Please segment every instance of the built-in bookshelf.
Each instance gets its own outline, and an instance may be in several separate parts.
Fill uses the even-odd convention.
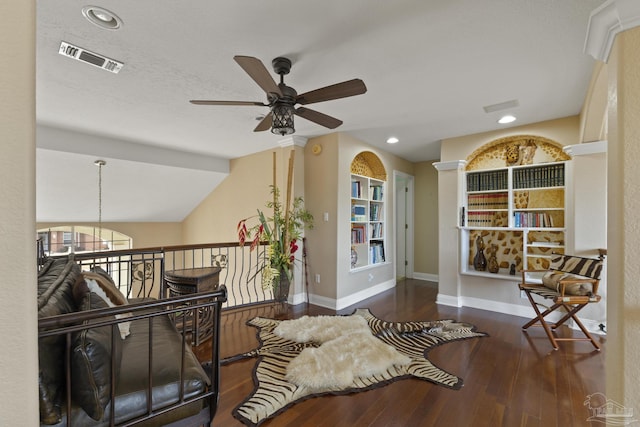
[[[483,275],[490,274],[487,270],[479,272],[474,269],[473,259],[477,251],[475,240],[480,237],[488,249],[492,244],[498,247],[496,252],[500,270],[499,275],[508,275],[513,263],[516,269],[544,267],[553,252],[563,252],[565,236],[566,162],[551,163],[508,167],[498,169],[467,172],[464,179],[465,189],[460,213],[462,264],[462,273]],[[488,257],[489,250],[485,250],[485,256]]]
[[[385,230],[386,232],[384,213],[385,182],[374,178],[355,174],[351,174],[351,215],[350,222],[351,236],[351,270],[385,262]]]

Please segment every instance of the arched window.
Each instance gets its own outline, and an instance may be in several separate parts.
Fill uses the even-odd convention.
[[[102,228],[101,233],[97,227],[81,225],[67,225],[37,230],[38,238],[42,243],[44,255],[58,255],[68,253],[92,252],[101,251],[132,249],[132,238],[122,233],[112,230]]]

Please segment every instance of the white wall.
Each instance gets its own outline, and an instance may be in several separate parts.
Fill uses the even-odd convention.
[[[640,407],[640,366],[637,361],[640,354],[640,289],[638,284],[640,279],[640,229],[638,218],[640,207],[640,143],[640,54],[640,27],[618,34],[609,62],[609,78],[608,139],[609,143],[608,194],[608,281],[609,285],[608,312],[608,330],[606,366],[607,378],[607,397],[634,411],[636,418]]]
[[[0,268],[0,333],[2,340],[0,360],[0,426],[37,426],[39,421],[37,377],[38,373],[37,338],[35,224],[35,2],[27,0],[3,0],[0,4],[0,12],[3,22],[0,28],[0,58],[0,134],[2,138],[2,153],[0,157]]]
[[[573,245],[572,254],[589,257],[598,257],[598,248],[607,249],[607,243],[607,202],[607,153],[595,153],[584,155],[573,155],[573,173],[575,178],[573,182],[573,213],[572,217],[573,239]],[[599,292],[602,297],[601,303],[588,305],[581,313],[580,317],[591,321],[591,325],[585,325],[595,330],[600,323],[607,325],[607,296],[606,261],[605,264],[605,273],[602,277]],[[593,144],[582,144],[588,146]]]

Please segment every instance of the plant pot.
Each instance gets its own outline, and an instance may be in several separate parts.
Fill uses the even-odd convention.
[[[278,279],[274,284],[273,295],[274,293],[274,299],[278,302],[286,302],[288,299],[290,285],[290,281],[285,271],[281,270],[280,275]]]

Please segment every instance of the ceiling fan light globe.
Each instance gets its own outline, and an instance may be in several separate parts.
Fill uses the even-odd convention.
[[[294,133],[296,129],[292,128],[275,128],[275,127],[271,129],[271,131],[272,133],[277,134],[283,136],[290,135]]]

